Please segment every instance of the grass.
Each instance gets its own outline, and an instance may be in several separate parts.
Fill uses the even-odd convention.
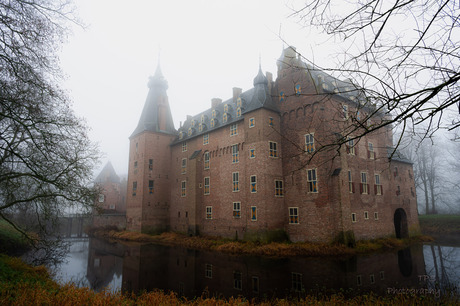
[[[160,291],[145,292],[137,295],[130,293],[112,292],[105,290],[97,293],[87,288],[78,288],[73,285],[60,285],[51,279],[45,267],[32,267],[25,264],[19,259],[0,254],[0,305],[268,305],[376,305],[424,305],[443,304],[450,305],[458,302],[457,296],[443,295],[438,299],[433,295],[429,296],[402,294],[379,296],[372,293],[359,295],[352,297],[346,297],[341,293],[326,295],[314,295],[296,299],[274,299],[263,301],[248,300],[243,297],[218,298],[202,296],[189,300],[179,297],[173,292],[167,293]]]
[[[434,214],[436,215],[420,215],[419,218],[420,227],[423,234],[428,235],[460,235],[460,215],[440,215]]]
[[[0,253],[8,252],[9,253],[19,252],[27,249],[30,247],[29,242],[24,236],[12,227],[9,223],[2,219],[0,219]]]
[[[401,249],[415,243],[432,241],[431,237],[423,236],[418,236],[407,239],[383,238],[366,241],[358,241],[355,248],[350,248],[342,244],[334,243],[324,243],[302,242],[295,243],[285,242],[278,242],[264,243],[245,241],[238,241],[213,237],[202,237],[194,236],[190,237],[182,234],[168,232],[153,236],[136,232],[109,230],[100,229],[92,231],[92,235],[100,238],[147,243],[156,243],[168,245],[179,245],[188,248],[215,251],[232,254],[277,257],[302,256],[344,256],[385,251],[392,249]]]

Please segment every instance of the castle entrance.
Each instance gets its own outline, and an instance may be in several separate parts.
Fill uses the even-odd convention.
[[[409,237],[408,228],[407,217],[406,213],[403,208],[399,208],[395,211],[394,218],[394,222],[396,238],[400,239],[403,238],[407,238]]]

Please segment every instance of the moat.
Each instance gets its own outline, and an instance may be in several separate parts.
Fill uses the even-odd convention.
[[[55,278],[61,282],[71,281],[80,286],[86,286],[96,291],[109,287],[111,290],[134,291],[153,290],[157,288],[166,291],[174,291],[180,295],[190,298],[202,295],[204,291],[208,296],[243,296],[247,298],[267,298],[293,296],[302,296],[307,293],[342,291],[352,295],[364,292],[371,291],[381,294],[394,294],[410,288],[413,293],[439,295],[450,289],[460,290],[460,244],[451,246],[434,244],[418,245],[399,251],[340,259],[299,257],[281,258],[274,258],[247,256],[237,256],[215,252],[191,250],[182,247],[132,243],[128,244],[114,243],[94,238],[72,239],[66,262],[55,269]]]

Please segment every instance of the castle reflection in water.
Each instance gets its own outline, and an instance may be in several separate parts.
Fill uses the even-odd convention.
[[[244,296],[248,298],[267,298],[292,296],[319,291],[327,291],[352,288],[352,292],[373,291],[380,294],[386,294],[390,288],[426,288],[427,284],[422,276],[426,274],[423,253],[423,246],[419,245],[398,252],[355,257],[339,260],[335,259],[294,257],[281,259],[275,259],[264,257],[236,256],[214,252],[191,250],[178,247],[155,245],[127,245],[90,238],[87,271],[87,277],[93,290],[100,290],[113,283],[113,279],[121,279],[120,289],[125,292],[161,289],[167,291],[171,290],[189,298],[200,296],[205,292],[208,296]]]

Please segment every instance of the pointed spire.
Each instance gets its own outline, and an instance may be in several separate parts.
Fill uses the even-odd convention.
[[[265,85],[269,84],[267,79],[263,73],[261,67],[261,57],[259,53],[259,68],[258,75],[254,78],[253,85],[255,86],[260,84]]]
[[[154,74],[154,76],[149,78],[148,86],[149,88],[158,87],[163,87],[164,89],[168,89],[168,84],[162,73],[161,69],[160,60],[160,53],[158,56],[158,61],[156,70]]]

